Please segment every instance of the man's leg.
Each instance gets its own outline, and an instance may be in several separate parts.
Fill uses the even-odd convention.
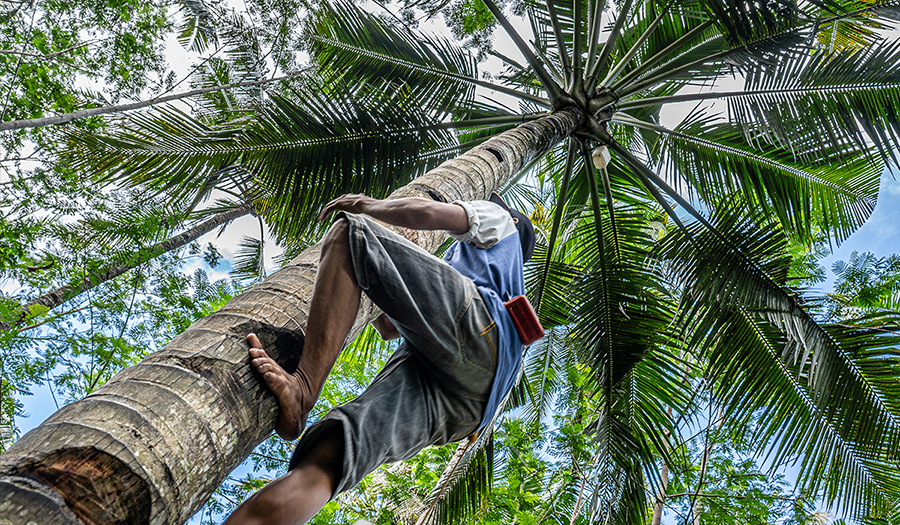
[[[324,239],[308,317],[303,352],[296,371],[288,373],[269,357],[254,334],[248,334],[252,363],[262,375],[267,385],[276,397],[279,405],[278,421],[275,429],[279,436],[287,440],[295,440],[304,429],[307,414],[313,407],[351,329],[359,308],[361,292],[355,278],[352,266],[349,243],[349,226],[346,218],[338,218],[331,227]]]
[[[223,525],[298,525],[306,523],[331,499],[341,475],[344,450],[342,430],[339,426],[334,426],[325,433],[302,462],[284,476],[269,484],[249,498],[225,521]]]

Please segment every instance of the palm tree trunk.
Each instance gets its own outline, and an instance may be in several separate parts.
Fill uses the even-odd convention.
[[[245,204],[231,210],[217,214],[206,221],[180,234],[130,255],[128,261],[108,268],[101,272],[92,274],[79,281],[59,287],[21,306],[18,316],[9,322],[0,322],[0,331],[16,328],[25,320],[32,306],[41,306],[52,309],[62,304],[78,295],[120,275],[163,254],[192,242],[213,229],[250,213],[252,209],[251,204]]]
[[[277,403],[250,367],[244,337],[250,331],[256,332],[272,356],[285,368],[293,369],[298,361],[319,254],[318,244],[304,252],[282,269],[227,304],[219,311],[198,321],[160,350],[135,366],[125,369],[84,399],[63,408],[18,441],[0,459],[0,522],[74,523],[181,524],[201,508],[218,485],[274,429]],[[440,166],[393,193],[391,197],[423,196],[446,200],[483,198],[508,180],[531,159],[574,132],[585,118],[579,109],[565,109],[546,117],[525,123]],[[435,250],[445,237],[441,232],[403,231],[405,235],[427,249]],[[372,318],[374,307],[364,300],[351,335],[355,336]]]

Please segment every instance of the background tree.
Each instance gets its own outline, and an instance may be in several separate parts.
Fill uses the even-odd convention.
[[[900,256],[896,255],[880,258],[875,257],[871,252],[858,253],[853,251],[848,262],[840,261],[834,263],[832,269],[836,276],[833,294],[828,295],[828,308],[830,316],[839,319],[844,319],[887,310],[900,311]]]

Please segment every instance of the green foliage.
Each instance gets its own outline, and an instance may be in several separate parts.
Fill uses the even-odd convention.
[[[0,296],[0,317],[4,321],[21,320],[12,326],[5,324],[0,333],[0,351],[2,362],[4,424],[12,423],[12,414],[22,418],[21,401],[35,386],[49,385],[57,403],[78,399],[97,388],[116,372],[136,362],[165,343],[197,319],[223,306],[234,291],[227,281],[211,282],[205,272],[198,269],[188,276],[182,272],[187,264],[217,265],[221,254],[211,245],[203,248],[196,244],[133,266],[117,279],[107,281],[78,296],[57,311],[39,304],[31,305],[23,316],[19,306],[37,295],[74,281],[81,281],[94,270],[117,263],[169,233],[174,212],[159,203],[135,201],[133,192],[98,192],[73,177],[53,171],[36,170],[27,180],[16,178],[1,191],[14,204],[7,207],[11,233],[24,233],[17,241],[16,261],[2,269],[4,295]]]
[[[814,512],[813,499],[808,495],[792,492],[783,474],[766,474],[757,461],[750,456],[755,447],[752,438],[756,422],[743,426],[730,423],[725,424],[720,420],[710,420],[707,427],[686,440],[673,455],[675,459],[670,467],[671,480],[666,488],[664,500],[665,512],[678,523],[689,523],[696,518],[702,523],[721,525],[738,525],[758,523],[782,523],[786,525],[806,525]]]
[[[828,294],[827,311],[829,318],[842,320],[886,310],[900,311],[900,256],[892,255],[887,257],[877,258],[871,252],[858,253],[854,251],[847,262],[839,261],[833,264],[832,269],[836,276],[833,293]]]
[[[145,89],[153,86],[154,75],[161,86],[165,71],[163,56],[163,39],[170,26],[166,13],[168,3],[131,0],[98,1],[92,0],[65,1],[48,0],[37,2],[11,2],[0,30],[0,87],[3,121],[36,118],[62,113],[69,113],[87,106],[105,105],[123,98],[136,98]],[[23,140],[28,136],[46,146],[51,146],[53,142],[44,129],[30,133],[5,133],[2,142],[2,150],[7,157],[27,148]],[[79,77],[96,88],[87,91],[79,87]]]
[[[497,25],[496,20],[481,0],[459,0],[449,4],[445,12],[445,19],[453,34],[458,39],[468,39],[466,43],[467,47],[472,47],[478,50],[480,54],[488,52],[492,47],[492,34]]]
[[[24,220],[11,221],[7,218],[0,218],[0,275],[11,269],[20,267],[29,252],[33,249],[35,240],[41,229],[40,223],[31,218]],[[10,204],[6,202],[0,205],[5,207]],[[31,271],[40,271],[36,268]]]

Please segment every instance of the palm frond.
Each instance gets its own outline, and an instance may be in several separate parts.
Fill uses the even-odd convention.
[[[239,158],[239,152],[228,150],[220,145],[236,141],[241,131],[237,125],[213,128],[177,109],[166,107],[131,115],[125,123],[109,135],[78,130],[73,130],[69,138],[69,147],[61,153],[72,167],[86,171],[102,182],[124,179],[135,185],[145,185],[156,195],[167,193],[174,201],[198,203],[207,197],[214,187],[224,182],[226,189],[237,189],[233,182],[234,172],[225,179],[223,170],[235,164]],[[220,147],[208,147],[210,143]]]
[[[819,23],[820,30],[816,37],[824,48],[834,51],[857,49],[877,44],[881,37],[881,30],[890,29],[900,18],[900,2],[894,0],[869,3],[851,1],[845,8],[851,11],[827,18]]]
[[[80,229],[88,228],[97,245],[113,246],[133,250],[136,241],[140,243],[154,243],[164,240],[188,218],[187,211],[177,204],[162,198],[140,200],[126,197],[125,199],[115,199],[104,213],[88,213],[82,223],[75,226]]]
[[[561,232],[560,228],[565,207],[568,197],[569,186],[574,173],[574,167],[577,156],[577,148],[575,142],[570,139],[567,146],[566,164],[563,168],[562,180],[559,190],[556,207],[554,207],[553,220],[547,242],[546,251],[538,255],[538,260],[543,259],[542,264],[543,269],[534,288],[535,292],[533,296],[538,307],[539,316],[543,309],[545,294],[550,284],[550,293],[562,293],[564,287],[556,286],[550,279],[550,270],[553,262],[557,240]],[[564,324],[565,314],[557,316],[557,324]]]
[[[267,213],[266,218],[279,240],[300,237],[316,216],[319,204],[344,193],[355,192],[383,196],[424,168],[446,158],[454,151],[446,147],[457,143],[449,132],[433,127],[434,122],[401,92],[388,93],[369,89],[353,92],[339,84],[310,82],[293,87],[293,100],[274,96],[251,121],[246,119],[213,128],[173,108],[132,115],[129,126],[113,136],[74,131],[66,154],[73,165],[89,171],[106,180],[124,179],[168,195],[175,201],[200,202],[216,187],[252,196]]]
[[[883,165],[871,161],[868,150],[855,150],[852,145],[836,152],[826,147],[824,151],[807,151],[808,155],[818,159],[818,165],[796,162],[791,152],[774,147],[755,147],[745,141],[746,137],[739,126],[716,121],[699,111],[688,117],[674,130],[632,119],[619,120],[624,123],[655,131],[663,135],[656,143],[656,151],[660,156],[659,163],[669,173],[681,175],[687,186],[681,192],[695,193],[708,203],[715,203],[737,194],[743,194],[743,201],[759,211],[777,215],[784,226],[808,239],[812,234],[811,228],[816,223],[840,242],[862,225],[874,209]]]
[[[748,139],[758,144],[763,142],[789,149],[799,158],[808,157],[811,151],[854,149],[865,149],[868,141],[873,141],[884,161],[900,162],[894,151],[900,147],[900,74],[895,66],[900,60],[900,40],[858,49],[833,52],[819,50],[804,60],[798,60],[789,65],[781,62],[754,72],[746,77],[745,95],[729,98],[730,114],[743,128]]]
[[[543,88],[549,96],[551,103],[555,103],[559,98],[563,90],[561,86],[555,82],[542,63],[512,25],[503,13],[502,9],[492,0],[481,0],[490,11],[503,28],[516,47],[526,60]],[[579,0],[575,7],[581,5],[581,0]],[[576,36],[580,34],[577,31]]]
[[[239,14],[231,12],[218,18],[217,28],[219,43],[218,49],[194,68],[189,78],[193,88],[200,89],[231,84],[238,84],[254,82],[265,82],[267,78],[272,78],[268,74],[268,61],[271,51],[264,52],[262,30]],[[278,83],[266,86],[261,83],[227,90],[223,90],[207,93],[190,101],[193,107],[192,114],[210,124],[216,123],[223,124],[235,119],[252,114],[254,108],[266,93],[281,91]]]
[[[790,29],[764,37],[756,41],[732,47],[724,39],[717,36],[705,40],[651,69],[641,77],[635,78],[627,76],[614,83],[612,87],[622,99],[667,82],[689,83],[700,86],[713,82],[722,76],[736,71],[742,73],[763,68],[781,61],[790,62],[810,51],[809,41],[809,31],[813,27],[805,27],[806,31]]]
[[[479,80],[475,60],[469,53],[448,41],[395,25],[390,25],[350,4],[336,3],[332,5],[323,5],[312,21],[308,30],[312,53],[323,73],[352,82],[387,83],[405,86],[430,108],[440,111],[449,112],[472,101],[475,85],[481,85],[517,96],[525,97],[543,103],[542,99]]]
[[[182,13],[182,18],[176,29],[179,43],[188,50],[203,53],[211,46],[215,46],[218,41],[218,35],[216,29],[216,22],[222,15],[219,9],[208,4],[203,0],[178,0],[179,9]]]
[[[589,57],[590,65],[588,72],[588,77],[592,80],[596,77],[598,73],[606,68],[613,51],[617,46],[622,47],[620,36],[624,25],[630,16],[633,0],[624,0],[619,6],[619,11],[606,41],[603,45],[601,49],[598,57]]]
[[[237,13],[230,13],[220,25],[220,38],[222,42],[222,51],[219,55],[228,66],[231,73],[236,79],[251,81],[265,79],[267,71],[266,55],[263,51],[261,40],[260,29],[244,17]]]
[[[475,440],[463,440],[458,446],[436,486],[425,500],[426,508],[416,521],[417,525],[451,525],[470,521],[484,509],[493,479],[494,467],[493,432],[487,430]]]
[[[260,281],[265,278],[267,274],[265,266],[265,241],[258,238],[243,236],[239,242],[235,251],[231,274],[237,279],[243,281],[247,284],[253,284]]]
[[[561,328],[550,328],[544,338],[533,344],[526,355],[525,368],[525,376],[533,387],[534,392],[531,405],[526,403],[522,418],[529,422],[538,422],[549,416],[553,409],[554,395],[567,387],[567,376],[566,369],[573,363],[571,346],[566,344],[566,329]]]
[[[891,311],[881,311],[858,318],[825,325],[825,329],[832,338],[849,348],[848,357],[866,380],[883,401],[885,409],[896,417],[900,417],[900,393],[896,379],[900,369],[900,313]]]
[[[362,94],[361,99],[335,97],[310,89],[303,92],[303,106],[281,98],[275,98],[262,117],[241,136],[241,166],[255,174],[260,185],[268,188],[272,195],[267,218],[279,238],[299,235],[317,212],[319,204],[345,193],[364,193],[381,198],[435,161],[422,156],[456,143],[446,131],[429,127],[432,122],[401,96],[385,97],[379,92]]]
[[[730,45],[744,45],[756,42],[773,34],[780,33],[787,29],[795,27],[800,21],[808,16],[796,2],[790,1],[774,1],[762,2],[740,1],[704,0],[702,5]],[[829,5],[834,8],[840,9],[839,5],[832,0],[814,1],[809,4]]]
[[[658,71],[661,64],[674,60],[673,56],[678,57],[690,52],[700,46],[714,44],[721,36],[713,26],[713,22],[697,16],[693,13],[687,14],[683,11],[676,11],[667,22],[656,29],[651,36],[646,47],[639,57],[639,63],[626,64],[626,73],[612,85],[619,87],[627,85],[648,72]],[[679,13],[684,16],[674,16]]]
[[[526,12],[534,34],[537,46],[543,49],[549,59],[562,66],[561,73],[564,77],[573,73],[571,69],[573,60],[576,22],[574,17],[575,13],[575,3],[570,0],[549,0],[545,1],[528,1]],[[590,9],[589,0],[577,0],[582,3],[579,9],[582,13],[588,13]],[[566,51],[561,55],[561,49]],[[578,53],[584,53],[582,48]]]
[[[866,28],[859,25],[855,21],[865,14],[875,18],[880,14],[892,19],[900,1],[890,0],[879,4],[855,3],[842,10],[840,14],[823,20],[818,17],[805,19],[802,24],[794,25],[789,24],[779,30],[742,45],[730,45],[716,28],[708,28],[709,21],[701,22],[674,42],[662,41],[666,47],[649,52],[635,69],[612,86],[622,96],[640,94],[643,89],[661,82],[665,79],[700,82],[715,80],[720,73],[730,72],[731,68],[745,72],[746,77],[760,71],[764,76],[769,68],[806,60],[812,51],[829,54],[870,48],[877,42],[869,42],[844,50],[830,46],[817,46],[812,41],[823,34],[825,25],[844,22],[862,31]],[[866,27],[877,27],[878,23],[869,23]],[[669,29],[662,26],[661,30],[666,33]],[[694,100],[686,96],[683,100]],[[707,97],[697,96],[698,100]]]
[[[648,274],[644,265],[646,254],[632,245],[622,245],[622,261],[599,260],[595,251],[585,253],[596,259],[585,267],[596,269],[587,274],[575,292],[577,297],[573,334],[582,348],[584,362],[590,366],[598,384],[616,384],[641,360],[642,356],[662,342],[661,336],[670,317],[667,310],[664,287],[652,274]],[[619,210],[619,226],[623,234],[650,243],[641,215]]]
[[[900,439],[900,420],[884,396],[849,357],[861,351],[816,322],[783,284],[787,276],[784,235],[775,227],[760,229],[733,216],[718,215],[719,229],[730,232],[730,247],[718,237],[698,230],[687,243],[678,233],[669,236],[673,243],[682,242],[693,262],[684,266],[686,287],[681,318],[688,322],[694,348],[709,361],[709,373],[716,382],[717,394],[732,418],[747,419],[756,412],[765,423],[757,434],[760,446],[767,445],[776,465],[798,453],[801,480],[813,492],[821,491],[827,501],[856,514],[887,506],[895,507],[900,481],[896,452]]]
[[[635,24],[627,33],[622,35],[618,46],[621,50],[621,57],[609,71],[604,79],[600,82],[600,86],[607,87],[622,73],[634,65],[634,58],[640,53],[646,53],[650,47],[648,40],[653,36],[660,24],[669,29],[681,22],[685,18],[682,14],[670,12],[673,3],[668,3],[658,13],[654,4],[650,3],[643,6],[648,13],[639,19],[646,20],[647,24]]]

